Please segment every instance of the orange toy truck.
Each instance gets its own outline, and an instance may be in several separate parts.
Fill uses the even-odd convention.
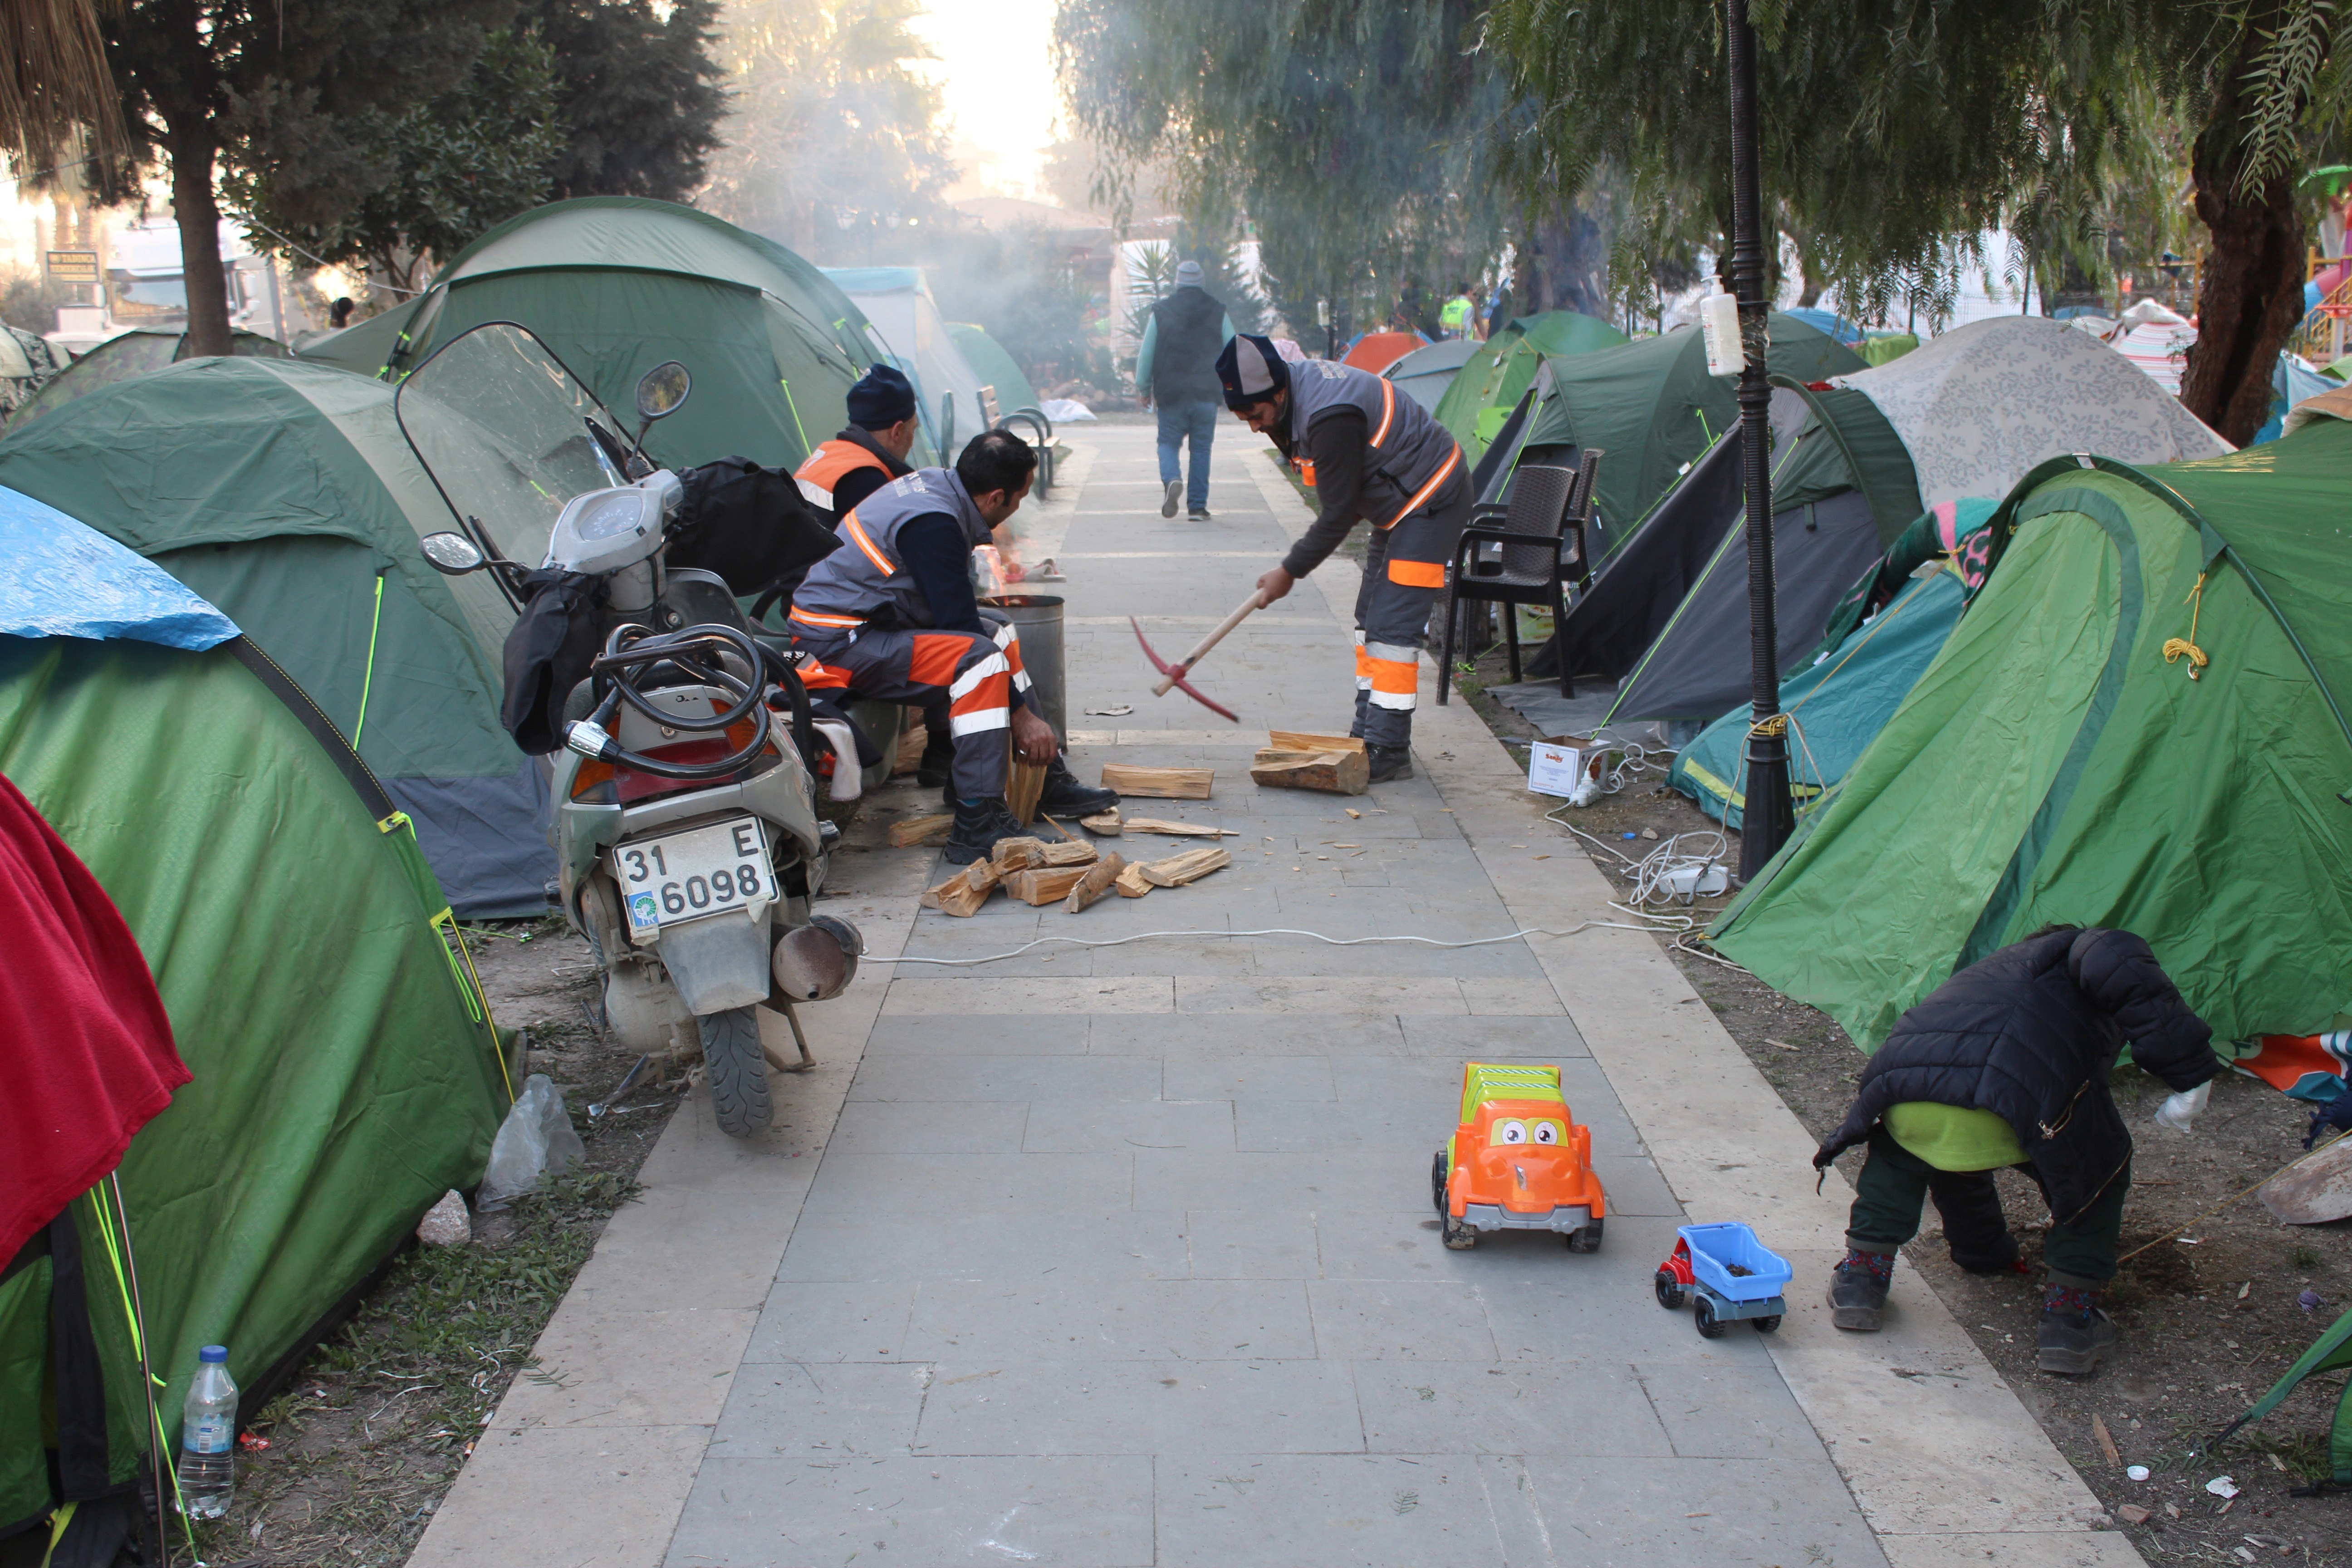
[[[1562,1094],[1559,1067],[1506,1066],[1469,1063],[1465,1066],[1459,1124],[1447,1146],[1437,1152],[1433,1173],[1433,1196],[1447,1248],[1474,1248],[1480,1232],[1527,1228],[1564,1234],[1570,1252],[1597,1252],[1602,1238],[1606,1200],[1601,1184],[1591,1167],[1591,1130],[1573,1121]]]

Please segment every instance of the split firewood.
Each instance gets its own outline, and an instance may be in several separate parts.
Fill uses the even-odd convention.
[[[979,889],[992,889],[1000,885],[1006,874],[1005,868],[988,859],[982,859],[974,862],[966,868],[964,875],[969,885]]]
[[[1099,854],[1092,845],[1083,840],[1071,839],[1045,846],[1041,865],[1047,868],[1073,866],[1089,866],[1098,861]]]
[[[1219,847],[1203,847],[1158,861],[1143,863],[1141,869],[1144,879],[1156,886],[1171,888],[1184,886],[1232,863],[1230,852]]]
[[[889,826],[887,837],[891,847],[906,847],[920,844],[943,844],[953,823],[952,813],[940,813],[901,819]]]
[[[1203,825],[1145,817],[1130,819],[1124,826],[1132,832],[1178,837],[1220,837],[1227,836],[1238,836],[1238,831]]]
[[[1116,851],[1087,868],[1086,875],[1073,886],[1065,899],[1066,912],[1080,912],[1108,893],[1125,868],[1126,863]]]
[[[1206,799],[1210,797],[1214,770],[1201,768],[1159,768],[1111,763],[1102,767],[1102,785],[1121,795],[1173,799]]]
[[[1126,864],[1114,880],[1114,889],[1122,898],[1138,899],[1147,896],[1155,885],[1145,879],[1143,864],[1138,862]]]
[[[1119,808],[1115,805],[1101,813],[1078,819],[1080,826],[1095,835],[1105,837],[1121,836],[1124,826]]]
[[[1091,864],[1062,867],[1040,867],[1013,871],[1003,880],[1010,896],[1032,906],[1040,906],[1062,900],[1073,887],[1085,879],[1094,868]]]
[[[911,717],[901,723],[897,752],[893,760],[892,777],[914,773],[919,770],[920,760],[929,740],[926,725],[919,720]]]
[[[980,862],[924,893],[919,900],[922,905],[958,918],[974,915],[994,890],[996,879],[985,862]]]
[[[1008,808],[1016,820],[1025,826],[1034,819],[1045,784],[1046,770],[1045,764],[1032,764],[1021,761],[1016,757],[1011,762],[1006,787],[1006,800]]]
[[[1360,737],[1282,731],[1270,731],[1268,747],[1278,750],[1318,752],[1325,751],[1363,751],[1366,743]]]
[[[1369,758],[1363,751],[1292,751],[1269,748],[1256,752],[1250,773],[1255,783],[1265,786],[1306,789],[1352,795],[1362,795],[1369,787]]]
[[[991,858],[1001,873],[1043,864],[1045,846],[1043,840],[1031,837],[1000,838],[992,849]]]

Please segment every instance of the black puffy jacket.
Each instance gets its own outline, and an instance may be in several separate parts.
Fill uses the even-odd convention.
[[[2107,1187],[2131,1154],[2131,1141],[2107,1088],[2119,1050],[2128,1039],[2137,1064],[2180,1091],[2209,1080],[2220,1071],[2208,1025],[2189,1008],[2144,940],[2128,931],[2093,928],[2057,930],[2007,946],[1956,974],[1902,1016],[1862,1074],[1859,1091],[1843,1121],[1814,1156],[1817,1168],[1866,1138],[1890,1106],[1917,1100],[1992,1111],[2012,1126],[2058,1220],[2075,1217]]]

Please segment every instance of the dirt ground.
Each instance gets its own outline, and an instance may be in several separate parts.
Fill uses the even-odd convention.
[[[2149,1122],[2168,1089],[2128,1066],[2118,1071],[2114,1091],[2137,1143],[2123,1249],[2156,1244],[2126,1263],[2108,1304],[2121,1333],[2116,1353],[2087,1380],[2035,1370],[2041,1239],[2050,1215],[2030,1179],[2006,1171],[1997,1179],[2032,1274],[1988,1278],[1967,1275],[1948,1260],[1932,1205],[1901,1266],[1918,1269],[2110,1512],[2128,1505],[2149,1510],[2145,1524],[2118,1521],[2148,1558],[2242,1563],[2280,1557],[2312,1563],[2352,1563],[2352,1493],[2294,1499],[2288,1489],[2327,1475],[2326,1432],[2342,1381],[2335,1374],[2311,1379],[2272,1415],[2210,1456],[2205,1442],[2244,1412],[2352,1301],[2352,1221],[2311,1227],[2277,1223],[2248,1190],[2299,1155],[2308,1111],[2252,1078],[2225,1072],[2191,1134],[2168,1134]],[[1864,1058],[1827,1015],[1782,996],[1742,969],[1685,949],[1664,931],[1658,938],[1728,1031],[1811,1133],[1824,1137],[1843,1118]],[[1720,831],[1688,798],[1663,787],[1670,755],[1657,753],[1654,768],[1591,807],[1559,814],[1602,846],[1561,832],[1622,886],[1624,858],[1637,860],[1671,836]],[[1459,688],[1504,740],[1532,738],[1534,727],[1483,693],[1483,684],[1507,679],[1499,650],[1478,659]],[[1669,907],[1706,924],[1728,896]],[[2204,1489],[2214,1477],[2231,1476],[2242,1493],[2227,1502]],[[1839,1163],[1851,1176],[1864,1156],[1854,1150]],[[2126,1478],[2132,1464],[2153,1472],[2146,1483]],[[2298,1305],[2305,1289],[2323,1299],[2314,1311]],[[2116,1450],[2110,1459],[2099,1440],[2103,1428]]]
[[[469,941],[496,1018],[529,1033],[528,1071],[547,1073],[563,1092],[587,1151],[586,1163],[500,1214],[474,1216],[471,1245],[404,1252],[351,1321],[315,1350],[298,1376],[254,1418],[240,1451],[235,1505],[226,1519],[195,1530],[201,1557],[213,1568],[379,1568],[404,1561],[513,1377],[535,1374],[530,1350],[610,1215],[635,1190],[635,1175],[677,1104],[685,1082],[641,1079],[609,1114],[591,1121],[585,1107],[609,1094],[636,1058],[604,1036],[592,1018],[593,969],[585,942],[553,921],[469,928]],[[172,1561],[187,1562],[184,1538]]]

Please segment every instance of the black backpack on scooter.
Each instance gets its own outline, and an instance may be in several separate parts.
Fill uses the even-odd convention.
[[[755,597],[788,580],[793,584],[841,542],[810,510],[789,470],[763,467],[737,455],[678,472],[684,493],[679,522],[666,554],[670,568],[698,568],[718,574],[739,598]]]

